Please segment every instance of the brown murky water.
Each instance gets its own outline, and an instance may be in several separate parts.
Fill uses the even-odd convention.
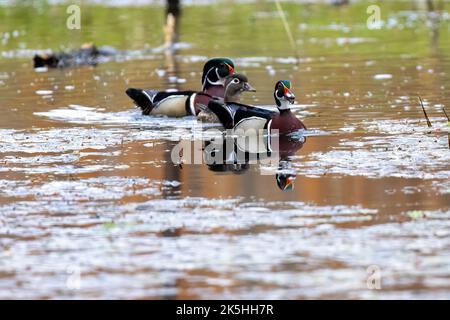
[[[450,106],[450,45],[448,21],[444,19],[439,39],[434,43],[426,36],[411,45],[411,29],[400,30],[394,46],[406,49],[397,53],[377,37],[366,39],[344,33],[337,40],[314,34],[315,30],[300,24],[301,62],[296,64],[287,44],[270,54],[270,45],[257,47],[250,55],[246,36],[236,39],[222,51],[215,47],[207,49],[194,42],[169,59],[157,51],[89,67],[34,72],[29,57],[3,57],[0,61],[0,298],[384,298],[450,298],[450,153],[447,134],[449,128],[441,108]],[[295,190],[284,192],[277,187],[275,173],[260,164],[250,165],[246,170],[216,172],[204,164],[177,166],[170,159],[171,150],[180,138],[188,138],[201,129],[194,118],[170,119],[141,116],[123,92],[129,86],[160,89],[169,87],[180,89],[198,88],[201,68],[205,58],[224,54],[234,59],[238,70],[247,74],[257,92],[244,98],[249,104],[272,105],[272,87],[278,79],[292,79],[297,100],[294,110],[307,126],[306,142],[284,162],[284,170],[296,175]],[[368,289],[369,267],[381,274],[381,290]],[[428,129],[416,95],[423,97],[433,125]],[[330,23],[318,29],[336,27]],[[176,72],[164,72],[174,66]]]

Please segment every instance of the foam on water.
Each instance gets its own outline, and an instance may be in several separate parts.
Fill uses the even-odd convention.
[[[273,286],[269,297],[278,298],[323,297],[336,294],[349,298],[368,297],[366,269],[368,265],[377,265],[383,270],[383,288],[389,288],[401,284],[416,285],[415,278],[426,274],[427,281],[440,281],[450,267],[446,258],[428,254],[449,245],[449,211],[425,211],[419,219],[409,219],[399,228],[397,223],[373,224],[372,219],[379,211],[358,206],[319,206],[297,202],[245,202],[239,199],[187,198],[175,200],[156,199],[120,205],[120,199],[137,193],[149,197],[157,195],[160,184],[141,178],[99,177],[72,181],[48,182],[35,186],[22,181],[17,183],[11,196],[31,197],[35,199],[1,206],[0,245],[9,249],[0,251],[1,261],[7,261],[1,271],[10,273],[12,280],[20,275],[25,287],[34,287],[40,290],[18,290],[17,294],[35,297],[57,294],[66,297],[93,297],[114,298],[126,294],[130,298],[142,295],[149,297],[160,295],[163,286],[174,296],[178,291],[176,284],[178,278],[197,272],[197,278],[212,288],[217,284],[228,289],[214,293],[209,290],[199,291],[197,285],[187,288],[190,294],[202,297],[249,297],[268,298],[263,286]],[[84,284],[76,292],[65,286],[68,267],[80,269]],[[367,226],[356,228],[339,227],[349,222],[358,222]],[[391,294],[390,289],[372,293],[378,298]],[[0,290],[13,298],[16,294],[14,290]],[[11,187],[13,182],[0,180],[0,185]],[[156,277],[144,276],[145,271],[160,274]],[[70,204],[74,201],[80,201],[76,208]],[[102,277],[108,277],[111,281],[101,282]],[[29,255],[29,248],[39,244]],[[8,285],[4,282],[0,282],[0,288]],[[44,254],[45,262],[38,262]],[[25,271],[33,265],[31,273]],[[253,236],[237,236],[243,233]],[[120,275],[115,282],[114,274]],[[31,215],[30,206],[35,208]],[[405,247],[405,238],[409,244]]]
[[[35,112],[34,114],[38,116],[46,117],[53,120],[70,123],[83,124],[95,124],[121,126],[135,126],[144,127],[163,128],[167,127],[174,128],[190,128],[197,123],[195,117],[173,118],[154,116],[146,116],[142,115],[141,111],[137,109],[118,112],[102,112],[103,108],[97,108],[74,105],[69,105],[68,107],[55,109],[50,110],[46,112]]]
[[[118,199],[132,195],[146,195],[155,197],[160,195],[159,187],[163,182],[152,181],[148,179],[140,177],[131,177],[105,176],[96,178],[80,179],[75,181],[65,180],[47,182],[40,185],[33,184],[31,181],[0,180],[0,195],[4,195],[18,198],[32,196],[38,200],[49,200],[53,202],[66,201],[79,201],[88,200],[93,201]]]
[[[292,163],[299,172],[308,176],[317,177],[326,174],[361,176],[372,178],[393,177],[431,179],[450,179],[450,156],[447,133],[448,127],[443,118],[432,118],[434,127],[430,129],[420,120],[388,120],[364,121],[359,126],[369,133],[358,137],[344,138],[340,139],[339,145],[330,147],[328,151],[314,152],[308,155],[297,157],[302,160]]]
[[[172,146],[181,139],[202,140],[216,124],[202,124],[192,117],[177,119],[142,116],[139,109],[127,110],[131,102],[122,90],[133,85],[180,90],[198,87],[203,62],[218,51],[201,40],[177,45],[179,50],[195,49],[175,55],[177,73],[169,71],[162,46],[121,52],[99,68],[75,68],[64,70],[30,70],[34,50],[13,46],[14,30],[0,32],[0,39],[9,42],[0,55],[5,57],[6,71],[0,73],[0,84],[5,115],[0,134],[0,298],[179,298],[286,298],[449,298],[450,213],[447,199],[450,179],[447,121],[443,118],[442,108],[448,106],[447,51],[431,54],[427,13],[412,12],[393,14],[384,11],[382,29],[395,29],[389,37],[399,45],[384,47],[376,32],[369,35],[365,21],[353,23],[329,21],[326,25],[300,25],[310,35],[296,39],[301,56],[297,59],[283,36],[274,51],[262,46],[249,46],[248,35],[227,37],[231,41],[223,53],[232,57],[239,72],[247,72],[259,91],[248,103],[273,103],[273,85],[278,78],[293,80],[300,103],[292,107],[310,129],[294,136],[306,140],[304,146],[267,176],[258,173],[258,163],[241,172],[214,172],[205,165],[174,165],[169,159]],[[273,180],[275,173],[297,174],[295,190],[279,191]],[[417,28],[418,46],[428,50],[410,51],[402,40],[401,28]],[[383,290],[367,290],[368,265],[381,268]],[[434,127],[428,128],[412,91],[421,94]],[[82,283],[77,291],[71,288],[67,278],[79,271]],[[446,23],[441,24],[437,49],[444,49]],[[275,19],[276,11],[252,14],[253,18]],[[441,21],[448,21],[448,13],[439,12]],[[219,20],[212,29],[223,28]],[[252,51],[252,56],[235,56]]]
[[[76,151],[87,149],[103,150],[111,146],[117,145],[121,143],[123,136],[126,132],[122,129],[113,129],[79,128],[73,127],[71,128],[58,128],[43,130],[36,129],[29,131],[0,129],[0,135],[1,139],[0,148],[0,153],[37,153],[39,154]]]

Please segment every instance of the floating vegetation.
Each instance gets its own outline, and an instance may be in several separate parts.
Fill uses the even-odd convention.
[[[410,121],[404,122],[391,120],[377,121],[367,121],[359,126],[370,132],[383,135],[366,135],[362,137],[349,139],[341,139],[338,145],[325,152],[314,152],[301,158],[299,162],[293,163],[298,171],[307,176],[319,177],[325,174],[359,176],[363,176],[371,178],[394,177],[430,179],[450,179],[450,172],[448,166],[450,158],[443,136],[423,135],[426,129],[421,128],[418,121]],[[436,128],[443,128],[444,123],[437,121]]]
[[[425,215],[423,211],[415,210],[413,211],[409,211],[406,213],[411,219],[415,220],[420,219],[425,217]]]

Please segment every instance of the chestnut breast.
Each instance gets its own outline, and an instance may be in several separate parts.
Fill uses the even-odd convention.
[[[306,129],[303,123],[293,114],[291,110],[281,110],[280,113],[275,115],[272,119],[271,129],[278,129],[280,134],[288,134],[301,129]]]
[[[224,87],[222,86],[212,86],[205,91],[205,92],[197,94],[194,102],[196,115],[197,115],[203,110],[201,109],[206,110],[208,106],[209,102],[212,98],[213,97],[218,97],[223,98],[224,96]]]

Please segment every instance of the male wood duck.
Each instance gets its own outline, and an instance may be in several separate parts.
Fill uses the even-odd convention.
[[[226,77],[234,73],[234,65],[233,61],[227,58],[214,58],[207,61],[203,68],[202,81],[202,92],[192,91],[186,91],[172,92],[142,89],[128,88],[125,93],[141,108],[144,115],[164,115],[172,117],[179,117],[191,115],[199,115],[200,111],[206,109],[210,100],[214,97],[223,98],[225,91],[224,84]]]
[[[305,125],[293,114],[289,106],[295,102],[295,96],[291,90],[291,82],[287,80],[281,80],[276,83],[274,93],[274,97],[278,111],[273,111],[252,106],[242,104],[235,102],[233,98],[236,90],[240,90],[242,86],[236,79],[236,75],[228,77],[225,84],[226,90],[224,99],[224,103],[213,99],[209,103],[208,108],[216,114],[225,129],[244,130],[252,129],[255,131],[266,129],[271,133],[273,130],[277,130],[280,135],[290,134],[301,129],[306,129]]]

